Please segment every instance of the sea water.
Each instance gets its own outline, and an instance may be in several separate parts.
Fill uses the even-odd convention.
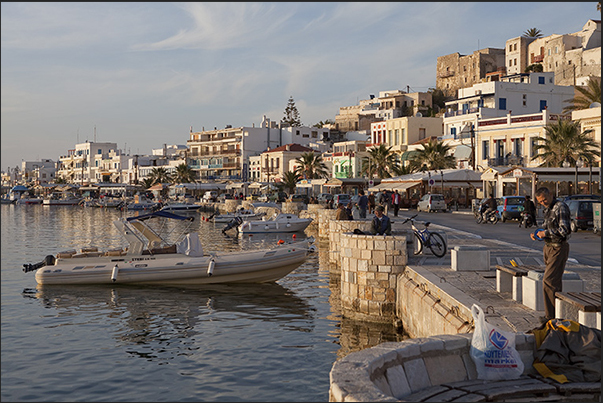
[[[103,286],[37,286],[33,273],[23,273],[22,264],[40,262],[46,255],[83,246],[106,248],[126,245],[111,221],[134,213],[111,209],[73,206],[1,205],[1,270],[2,282],[1,305],[1,401],[101,401],[105,402],[194,401],[285,401],[306,402],[328,401],[329,373],[334,362],[345,355],[384,342],[404,339],[392,327],[342,319],[339,301],[339,275],[328,263],[327,245],[317,241],[318,252],[311,255],[304,264],[276,283],[264,284],[179,287],[111,285]],[[192,230],[198,230],[205,251],[237,250],[270,246],[280,240],[291,241],[292,234],[241,237],[222,234],[223,225],[200,220],[205,213],[184,213],[195,218]],[[296,233],[298,240],[314,234]]]

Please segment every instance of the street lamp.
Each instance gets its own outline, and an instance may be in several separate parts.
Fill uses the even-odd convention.
[[[584,164],[582,158],[580,157],[576,160],[575,167],[575,190],[574,194],[578,194],[578,168],[581,168],[583,165]]]

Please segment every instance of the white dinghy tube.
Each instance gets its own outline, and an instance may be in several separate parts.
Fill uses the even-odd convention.
[[[112,282],[116,282],[119,269],[117,263],[113,268],[111,276],[111,280]]]

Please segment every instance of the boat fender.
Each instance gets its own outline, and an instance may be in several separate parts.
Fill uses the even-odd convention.
[[[265,230],[268,230],[269,228],[267,224],[265,227]],[[277,226],[277,228],[278,228],[278,227]]]
[[[215,262],[213,258],[209,260],[209,262],[207,271],[208,277],[209,277],[213,275],[214,268],[215,266]]]
[[[112,270],[111,279],[112,282],[116,282],[119,269],[117,263]]]
[[[291,227],[291,225],[292,224],[288,223],[286,225],[287,228]]]

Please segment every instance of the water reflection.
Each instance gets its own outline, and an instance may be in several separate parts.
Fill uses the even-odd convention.
[[[198,287],[104,286],[37,286],[37,288],[23,290],[23,297],[38,300],[46,309],[52,309],[55,319],[48,326],[62,326],[75,324],[72,319],[77,318],[77,325],[88,324],[111,323],[111,330],[119,345],[128,345],[141,347],[127,352],[148,359],[159,356],[159,352],[165,352],[166,345],[180,344],[177,355],[192,355],[198,347],[194,347],[195,336],[214,331],[218,327],[229,326],[223,322],[238,321],[237,326],[245,327],[256,321],[273,323],[289,331],[300,332],[312,332],[315,326],[313,317],[315,309],[288,289],[276,283],[262,284],[214,285],[210,288]]]

